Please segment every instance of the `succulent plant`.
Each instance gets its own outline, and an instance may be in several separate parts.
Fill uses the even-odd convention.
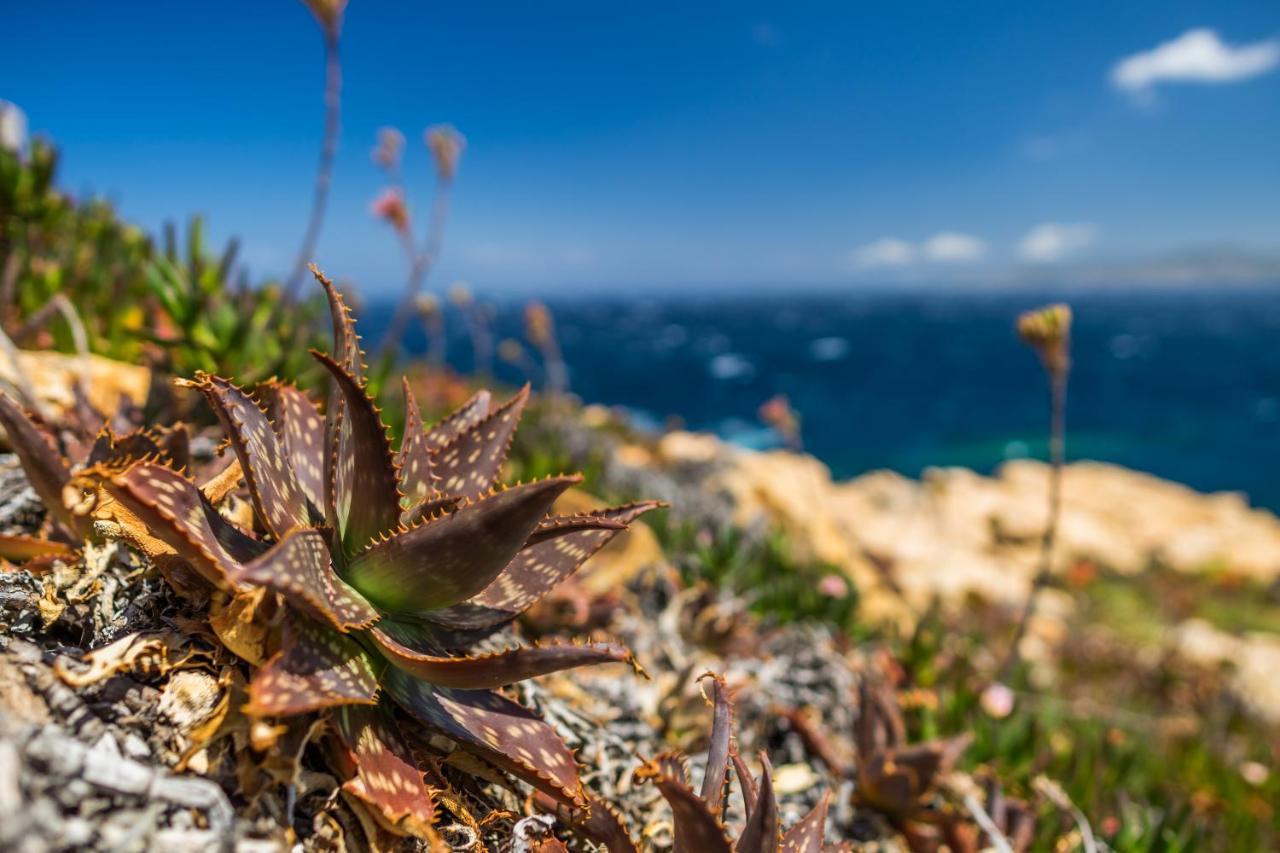
[[[929,801],[935,792],[940,779],[950,772],[973,738],[970,734],[909,744],[901,710],[891,685],[864,677],[859,686],[859,714],[854,726],[853,738],[856,755],[856,802],[884,814],[908,839],[913,849],[929,849],[930,823],[939,823]]]
[[[311,299],[283,309],[279,284],[243,281],[235,240],[220,252],[206,240],[202,219],[192,217],[184,237],[170,225],[155,240],[119,216],[110,203],[96,197],[77,200],[58,187],[59,151],[47,141],[34,138],[26,154],[0,149],[0,294],[0,325],[20,347],[76,351],[76,334],[46,309],[54,297],[62,296],[78,310],[91,352],[130,363],[144,362],[161,371],[185,376],[200,368],[259,379],[277,373],[309,380],[323,376],[303,347],[290,345],[313,327],[322,307]]]
[[[188,453],[188,434],[184,427],[148,429],[136,428],[119,433],[83,397],[62,430],[56,430],[28,411],[4,392],[0,390],[0,425],[28,480],[49,514],[39,535],[0,534],[0,558],[16,561],[68,556],[91,532],[91,521],[72,512],[64,503],[64,494],[75,472],[82,467],[147,456],[163,460],[176,467],[186,466]]]
[[[642,781],[652,781],[672,809],[675,852],[680,853],[817,853],[822,851],[829,794],[824,794],[816,806],[786,832],[781,830],[778,804],[772,783],[772,768],[763,750],[759,755],[763,773],[755,779],[733,744],[733,711],[723,679],[714,677],[710,679],[713,710],[713,723],[703,782],[699,791],[693,790],[685,757],[675,752],[660,755],[637,770],[636,777]],[[724,819],[729,788],[729,768],[732,763],[746,809],[746,819],[736,841],[729,840]]]
[[[658,504],[649,501],[583,515],[548,516],[556,498],[581,478],[558,476],[508,487],[495,486],[528,394],[527,388],[499,406],[482,390],[454,414],[427,430],[406,383],[407,422],[403,440],[394,453],[379,412],[365,391],[363,356],[350,312],[332,284],[313,268],[329,299],[335,337],[333,355],[312,353],[332,378],[326,415],[293,386],[270,382],[257,399],[225,378],[202,374],[184,384],[203,393],[219,419],[245,479],[255,522],[251,530],[234,524],[218,512],[209,497],[182,473],[156,459],[110,460],[89,468],[76,480],[88,496],[80,513],[125,515],[173,549],[226,612],[269,623],[274,607],[283,606],[282,630],[268,638],[248,689],[247,715],[276,718],[326,710],[353,775],[345,787],[385,823],[403,831],[429,834],[434,801],[414,752],[416,730],[400,726],[406,715],[528,783],[565,809],[588,809],[573,755],[551,726],[496,689],[533,676],[590,664],[633,661],[628,651],[610,644],[558,644],[469,653],[571,573],[632,520]]]

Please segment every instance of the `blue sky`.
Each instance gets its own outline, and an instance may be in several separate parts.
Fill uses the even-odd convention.
[[[410,140],[406,165],[414,209],[425,214],[432,174],[419,132],[430,123],[452,122],[468,139],[437,283],[463,277],[480,289],[851,285],[899,280],[977,283],[1046,275],[1179,277],[1190,258],[1238,259],[1246,269],[1266,268],[1280,252],[1280,8],[1275,2],[806,4],[400,3],[351,0],[344,31],[344,120],[333,202],[318,256],[323,266],[372,289],[398,288],[405,264],[390,233],[368,210],[383,183],[368,154],[380,125],[399,126]],[[24,108],[33,131],[51,136],[64,148],[63,182],[71,191],[109,194],[127,216],[149,228],[199,210],[216,236],[240,235],[255,275],[286,271],[303,230],[322,116],[320,34],[300,2],[88,4],[46,0],[8,8],[0,48],[0,96]]]

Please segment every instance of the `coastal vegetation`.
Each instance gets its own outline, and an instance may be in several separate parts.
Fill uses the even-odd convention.
[[[1221,561],[1187,566],[1144,548],[1141,567],[1081,557],[1070,524],[1073,468],[1065,457],[1071,311],[1057,304],[1009,321],[1046,368],[1049,468],[1037,474],[1029,527],[984,515],[982,530],[956,526],[987,557],[1005,548],[1027,572],[1002,579],[1004,597],[973,588],[915,591],[903,578],[905,556],[819,524],[815,501],[837,488],[802,448],[803,418],[779,397],[761,409],[788,449],[754,454],[706,437],[646,431],[617,413],[575,400],[551,310],[535,301],[521,311],[524,340],[493,341],[492,308],[467,289],[430,287],[465,138],[445,124],[423,135],[437,190],[418,238],[401,175],[405,135],[384,129],[373,150],[388,187],[372,206],[403,249],[407,279],[388,328],[365,356],[349,305],[359,294],[312,269],[318,286],[304,287],[328,202],[340,91],[341,3],[314,2],[326,55],[326,130],[298,267],[285,281],[253,281],[230,244],[209,247],[200,218],[153,236],[121,220],[105,200],[74,198],[58,185],[58,151],[48,140],[0,149],[0,808],[0,845],[17,849],[272,849],[739,850],[1264,850],[1280,845],[1280,717],[1242,687],[1240,662],[1196,652],[1194,638],[1275,644],[1280,618],[1276,581]],[[441,329],[446,315],[466,327],[473,371],[451,369]],[[536,385],[489,393],[495,356]],[[400,341],[417,322],[430,345],[424,358],[407,357]]]

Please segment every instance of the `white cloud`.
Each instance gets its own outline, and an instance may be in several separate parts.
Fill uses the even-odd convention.
[[[921,248],[926,259],[936,262],[970,262],[979,260],[986,255],[987,245],[983,240],[971,235],[954,232],[942,232],[935,235],[925,242]]]
[[[920,261],[939,263],[973,262],[984,258],[989,247],[985,241],[972,235],[958,232],[939,232],[917,246],[909,242],[896,237],[885,237],[855,249],[848,255],[851,265],[858,268],[901,267]]]
[[[1054,262],[1092,245],[1096,238],[1097,228],[1090,223],[1058,223],[1050,222],[1037,225],[1030,229],[1019,243],[1017,249],[1019,256],[1025,260],[1038,263]]]
[[[903,266],[911,263],[915,258],[915,249],[909,242],[893,237],[886,237],[853,250],[850,254],[851,265],[864,268],[872,267]]]
[[[1280,40],[1273,39],[1237,46],[1224,43],[1215,31],[1205,28],[1191,29],[1175,39],[1161,44],[1150,50],[1131,55],[1116,63],[1111,72],[1112,83],[1120,89],[1139,94],[1148,93],[1155,84],[1166,82],[1225,83],[1249,78],[1268,72],[1280,64]]]

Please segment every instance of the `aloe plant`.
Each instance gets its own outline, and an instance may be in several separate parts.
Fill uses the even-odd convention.
[[[704,776],[700,789],[696,793],[691,783],[686,759],[682,754],[673,752],[660,755],[637,770],[636,779],[654,783],[673,811],[674,851],[680,853],[819,853],[822,849],[830,793],[824,793],[817,805],[786,832],[781,830],[778,804],[772,781],[772,768],[763,750],[759,756],[763,771],[758,779],[753,777],[732,741],[733,711],[724,682],[717,677],[710,679],[713,709],[713,723]],[[746,808],[746,819],[735,842],[729,839],[724,817],[729,789],[729,770],[732,763]]]
[[[854,726],[853,738],[856,755],[856,802],[884,814],[911,842],[913,849],[920,849],[920,839],[927,836],[926,827],[932,817],[929,800],[936,794],[939,781],[951,771],[972,740],[971,734],[910,744],[901,709],[893,689],[889,684],[866,677],[859,684],[859,714]]]
[[[220,598],[252,605],[264,592],[284,604],[282,638],[249,683],[247,714],[273,718],[328,710],[354,774],[345,787],[400,830],[429,833],[433,799],[412,751],[413,733],[402,728],[395,708],[532,785],[564,809],[588,808],[573,755],[549,724],[495,690],[526,678],[582,665],[633,661],[628,650],[604,643],[517,647],[471,655],[474,646],[511,621],[656,502],[649,501],[583,515],[547,516],[555,499],[580,478],[562,475],[503,488],[495,486],[528,394],[527,387],[499,406],[483,390],[444,421],[426,430],[406,382],[407,426],[397,451],[365,387],[362,354],[350,312],[332,284],[313,268],[328,296],[335,335],[333,355],[312,353],[332,379],[326,416],[302,391],[272,382],[258,399],[222,377],[202,374],[185,384],[203,393],[220,420],[244,477],[255,515],[255,529],[240,529],[218,513],[206,495],[181,473],[155,459],[108,462],[88,468],[76,482],[120,507],[171,547]]]

